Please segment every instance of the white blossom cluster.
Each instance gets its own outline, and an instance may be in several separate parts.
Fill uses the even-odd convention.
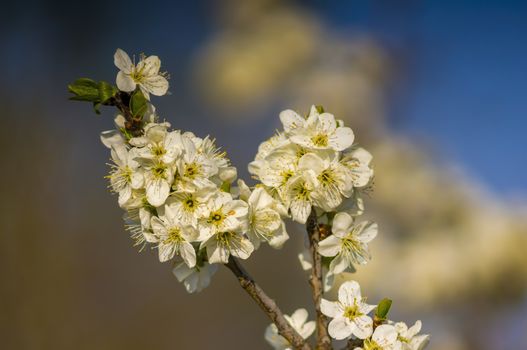
[[[321,311],[331,319],[328,328],[329,333],[332,338],[339,340],[351,338],[363,340],[363,348],[358,347],[354,350],[423,350],[429,341],[429,335],[418,335],[421,328],[421,323],[419,320],[410,328],[403,322],[394,323],[389,321],[375,327],[373,318],[368,315],[376,308],[376,306],[367,304],[362,296],[359,284],[355,281],[347,281],[340,286],[338,293],[338,301],[332,302],[322,298],[321,307]]]
[[[150,244],[158,250],[159,261],[165,262],[176,258],[176,265],[173,271],[177,278],[184,283],[189,292],[199,291],[208,285],[215,270],[214,264],[227,264],[230,255],[246,260],[263,241],[278,249],[288,238],[282,217],[287,215],[285,209],[262,186],[252,190],[241,180],[237,188],[230,188],[237,176],[236,170],[210,137],[200,138],[190,132],[169,129],[171,124],[155,122],[156,118],[152,108],[142,136],[127,138],[118,130],[102,132],[101,141],[111,149],[112,169],[109,175],[111,189],[118,194],[119,205],[127,211],[126,220],[133,237],[139,245]],[[117,50],[115,57],[116,64],[120,69],[123,64],[118,64],[126,54],[121,50]],[[117,130],[124,128],[124,116],[118,115],[116,119]],[[148,72],[148,68],[138,69],[130,68],[131,75]],[[117,77],[118,86],[125,75],[122,68]],[[140,79],[136,82],[142,89],[145,82]],[[158,71],[160,63],[150,61]],[[151,81],[144,88],[150,91]]]
[[[292,110],[285,110],[279,114],[284,130],[261,144],[255,159],[249,166],[250,173],[261,182],[281,201],[291,214],[292,219],[300,223],[305,223],[314,206],[324,212],[350,211],[358,206],[362,208],[358,189],[366,188],[373,176],[373,171],[370,166],[371,154],[362,148],[353,147],[354,137],[353,131],[348,127],[343,126],[343,122],[335,119],[332,114],[323,112],[313,105],[308,117],[304,118]]]
[[[331,224],[333,234],[319,243],[319,254],[332,259],[325,274],[325,289],[330,290],[335,276],[356,264],[366,264],[370,257],[368,243],[376,237],[378,229],[377,224],[367,221],[358,222],[356,218],[364,210],[360,193],[369,187],[373,177],[373,170],[370,165],[372,158],[371,154],[364,149],[353,145],[354,139],[353,131],[332,115],[312,105],[309,115],[305,119],[292,110],[285,110],[280,115],[284,130],[261,144],[255,159],[249,166],[249,170],[256,179],[262,182],[265,187],[286,208],[293,220],[304,224],[314,207],[320,220]],[[304,253],[300,255],[303,267],[307,270],[311,268],[309,254]]]
[[[338,293],[338,301],[332,302],[322,298],[321,307],[322,313],[331,319],[328,326],[328,330],[331,337],[337,340],[352,339],[362,340],[363,346],[353,350],[422,350],[428,345],[430,336],[426,334],[418,334],[421,329],[421,321],[417,321],[411,328],[403,322],[384,321],[381,325],[374,325],[374,320],[369,314],[375,309],[377,305],[368,305],[362,296],[359,284],[355,281],[347,281],[340,286]],[[290,325],[306,340],[315,330],[315,321],[308,321],[308,312],[304,309],[299,309],[290,316],[285,316]],[[292,350],[291,345],[279,334],[275,325],[271,324],[266,328],[265,339],[275,350]]]
[[[261,144],[255,159],[249,166],[249,171],[260,183],[251,189],[243,180],[237,180],[237,171],[211,137],[200,138],[192,133],[171,129],[169,123],[160,121],[149,99],[150,94],[161,96],[168,92],[167,74],[160,72],[161,62],[157,56],[142,56],[136,65],[124,51],[117,49],[113,61],[119,69],[116,80],[119,92],[130,98],[130,111],[137,93],[145,97],[142,112],[131,115],[118,114],[115,119],[116,129],[101,133],[101,141],[111,152],[110,188],[118,195],[119,206],[125,210],[126,225],[137,245],[150,246],[157,251],[160,262],[174,261],[173,273],[189,292],[198,292],[207,287],[219,264],[228,264],[231,256],[246,260],[263,242],[279,249],[289,237],[283,219],[288,218],[303,224],[314,218],[321,240],[311,238],[313,252],[323,256],[324,292],[332,288],[335,276],[358,265],[365,264],[371,259],[368,246],[379,230],[376,223],[358,220],[364,208],[360,194],[369,188],[373,177],[370,153],[354,144],[353,130],[319,107],[313,106],[305,119],[290,109],[279,114],[284,130]],[[429,335],[418,335],[421,327],[420,321],[410,328],[402,322],[397,323],[368,316],[377,306],[367,304],[356,281],[347,281],[340,286],[336,303],[322,298],[319,311],[331,319],[328,326],[329,335],[336,340],[361,340],[355,350],[421,350],[428,344]],[[284,318],[302,338],[307,339],[316,329],[315,321],[308,321],[308,312],[303,308]],[[279,334],[277,326],[273,324],[266,329],[265,338],[276,350],[292,349],[288,341]],[[312,255],[304,253],[299,256],[304,269],[312,269]],[[127,124],[139,122],[140,128],[128,133]],[[119,110],[125,114],[126,105]]]

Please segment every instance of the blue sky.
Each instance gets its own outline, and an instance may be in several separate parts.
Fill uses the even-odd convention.
[[[527,194],[527,138],[524,133],[527,126],[527,19],[527,3],[516,1],[457,1],[425,2],[407,1],[405,6],[396,6],[371,2],[349,1],[336,1],[330,2],[310,1],[333,26],[350,30],[372,32],[396,55],[403,55],[407,63],[404,72],[405,88],[403,93],[394,95],[392,114],[395,129],[426,140],[439,149],[443,155],[463,165],[468,173],[480,179],[495,192],[510,195]]]
[[[395,86],[389,111],[393,128],[433,144],[446,158],[453,159],[495,192],[510,195],[527,194],[527,138],[524,131],[527,125],[527,70],[524,65],[527,60],[527,4],[519,1],[397,1],[340,1],[308,0],[297,2],[316,12],[330,26],[345,34],[370,33],[380,40],[394,58],[403,63],[399,78],[401,86]],[[76,4],[64,1],[49,2],[10,3],[7,10],[11,15],[0,24],[0,37],[6,49],[2,56],[9,68],[4,74],[11,90],[18,94],[52,81],[56,96],[43,103],[64,103],[63,82],[81,74],[103,77],[114,70],[108,63],[108,54],[116,47],[139,47],[146,52],[155,52],[162,57],[175,57],[180,71],[172,71],[173,81],[185,78],[185,67],[193,50],[201,45],[215,29],[213,8],[209,2],[159,2],[145,10],[139,2],[115,1],[115,7],[120,9],[118,17],[98,10],[106,3],[102,0],[94,0],[87,8],[79,9]],[[134,19],[140,19],[141,25],[134,25]]]

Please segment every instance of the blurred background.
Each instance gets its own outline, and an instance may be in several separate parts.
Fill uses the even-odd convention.
[[[0,104],[2,111],[0,192],[3,198],[0,204],[0,345],[4,349],[268,349],[262,333],[269,322],[224,268],[216,274],[208,290],[189,296],[172,275],[170,264],[159,264],[154,251],[137,252],[124,229],[116,198],[108,193],[106,180],[108,152],[99,142],[99,131],[112,128],[112,110],[96,116],[88,104],[67,101],[66,84],[81,76],[114,81],[113,53],[118,46],[131,53],[159,54],[164,69],[171,73],[171,96],[152,99],[160,114],[178,128],[215,136],[238,168],[240,177],[248,179],[246,166],[254,157],[258,144],[280,127],[278,113],[287,107],[306,113],[311,104],[320,104],[353,127],[358,142],[374,154],[375,190],[367,201],[367,215],[379,222],[380,234],[372,245],[373,261],[355,274],[370,302],[388,296],[394,300],[391,317],[411,323],[422,318],[425,332],[433,334],[429,350],[496,349],[527,349],[527,162],[526,113],[527,5],[519,1],[308,1],[238,0],[178,2],[136,1],[44,1],[5,2],[0,18],[1,65]],[[303,245],[303,227],[289,225],[291,239],[280,252],[263,246],[245,265],[287,314],[312,303],[309,288],[296,256]]]

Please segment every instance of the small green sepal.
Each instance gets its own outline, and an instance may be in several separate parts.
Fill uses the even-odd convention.
[[[146,112],[148,106],[148,102],[147,100],[141,91],[141,90],[137,89],[132,95],[129,105],[131,111],[134,117],[141,117],[141,119]]]

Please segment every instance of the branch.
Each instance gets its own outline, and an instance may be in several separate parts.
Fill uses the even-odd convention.
[[[323,292],[322,267],[322,260],[321,256],[318,252],[318,243],[320,240],[320,233],[315,208],[312,208],[311,213],[306,223],[306,228],[310,244],[310,249],[313,261],[312,270],[309,281],[312,288],[312,292],[317,318],[316,322],[317,326],[317,349],[324,350],[332,349],[331,340],[328,334],[327,327],[327,319],[323,313],[321,312],[320,305]]]
[[[271,299],[245,270],[240,264],[238,260],[231,256],[228,262],[225,266],[230,269],[237,278],[241,286],[260,307],[278,328],[278,333],[282,336],[296,349],[307,350],[311,350],[310,346],[295,330],[287,321],[273,299]]]

